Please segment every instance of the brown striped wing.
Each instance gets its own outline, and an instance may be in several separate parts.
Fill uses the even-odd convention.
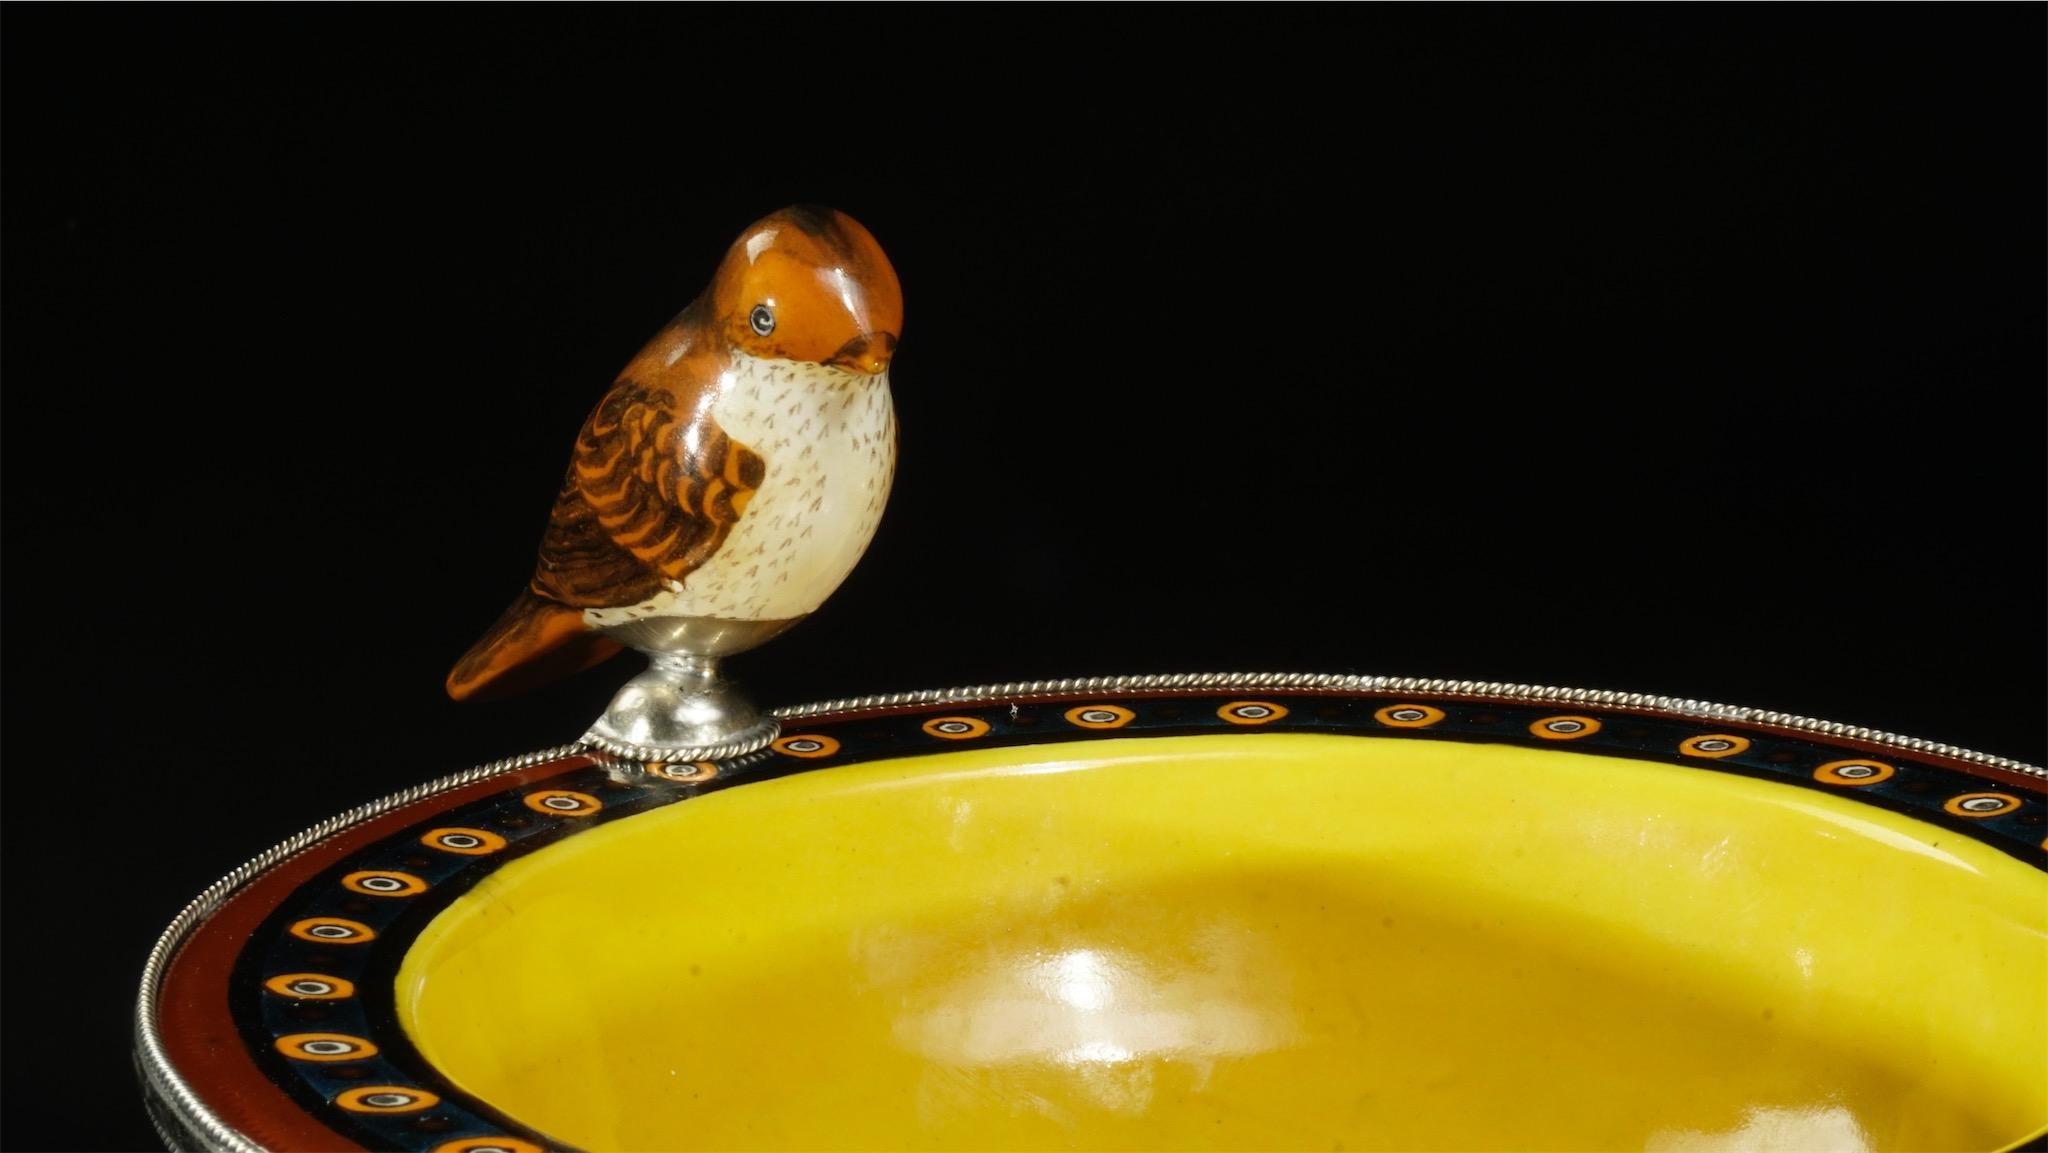
[[[576,608],[614,607],[639,603],[659,591],[664,580],[680,580],[716,553],[763,479],[766,465],[758,455],[724,434],[708,414],[696,415],[695,437],[686,437],[690,425],[669,391],[621,379],[584,426],[542,545],[532,588],[542,596]]]

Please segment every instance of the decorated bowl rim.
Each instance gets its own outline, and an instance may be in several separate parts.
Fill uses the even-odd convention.
[[[969,705],[1093,694],[1133,695],[1271,691],[1365,695],[1410,694],[1437,699],[1576,706],[1754,726],[1947,761],[1961,770],[2021,777],[2028,788],[2048,792],[2048,767],[1886,731],[1768,710],[1617,690],[1564,688],[1518,683],[1360,674],[1267,672],[1127,675],[1021,681],[848,697],[780,708],[773,715],[785,721],[950,704]],[[178,949],[230,898],[266,872],[315,845],[374,818],[451,791],[592,750],[580,741],[489,762],[399,791],[332,816],[275,845],[229,872],[188,903],[162,932],[146,958],[135,1008],[135,1054],[153,1124],[169,1148],[203,1147],[237,1153],[263,1153],[264,1148],[211,1109],[170,1060],[158,1020],[160,987]]]

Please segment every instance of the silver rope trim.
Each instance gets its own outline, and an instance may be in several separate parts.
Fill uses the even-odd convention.
[[[701,761],[725,761],[765,748],[775,740],[780,731],[778,723],[771,719],[740,737],[713,745],[665,747],[636,745],[612,740],[592,732],[585,734],[580,743],[624,760],[637,762],[682,763]]]

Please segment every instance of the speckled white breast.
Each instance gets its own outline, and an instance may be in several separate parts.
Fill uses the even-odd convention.
[[[896,455],[895,422],[887,375],[870,376],[818,364],[738,357],[719,387],[711,413],[724,433],[765,460],[765,477],[721,548],[702,566],[640,605],[584,611],[587,623],[599,627],[652,616],[712,617],[733,620],[785,620],[810,614],[837,588],[863,554],[877,527],[890,490]]]

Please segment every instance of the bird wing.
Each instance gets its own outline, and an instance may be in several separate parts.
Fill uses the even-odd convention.
[[[582,429],[544,540],[531,587],[540,596],[576,608],[626,606],[648,599],[668,581],[680,581],[718,550],[766,475],[763,458],[728,436],[707,415],[690,428],[671,391],[622,378]]]
[[[597,663],[616,653],[621,646],[584,624],[583,608],[628,606],[650,599],[668,581],[680,581],[716,552],[762,482],[766,465],[759,455],[725,435],[708,416],[689,428],[670,390],[621,379],[607,395],[580,434],[528,587],[450,672],[446,690],[457,699],[500,696],[530,688]]]

